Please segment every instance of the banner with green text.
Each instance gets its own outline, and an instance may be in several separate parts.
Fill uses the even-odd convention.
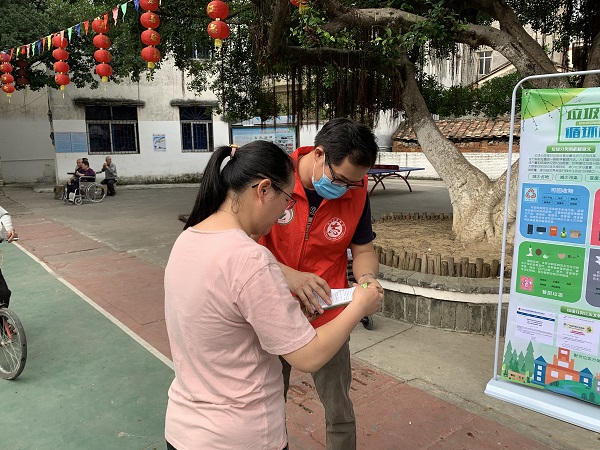
[[[501,375],[503,379],[538,389],[569,396],[600,407],[600,88],[583,89],[558,89],[524,90],[522,97],[518,197],[509,309]]]

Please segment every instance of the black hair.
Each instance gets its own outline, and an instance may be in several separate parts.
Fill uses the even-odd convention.
[[[375,137],[371,129],[367,126],[345,118],[336,118],[327,122],[317,134],[315,138],[314,147],[321,146],[324,150],[330,163],[337,165],[342,164],[346,156],[353,165],[364,167],[372,167],[375,163],[377,158],[378,148]]]
[[[240,195],[255,180],[269,178],[276,186],[283,186],[289,183],[294,171],[294,166],[288,154],[275,144],[265,141],[257,140],[236,149],[234,155],[224,166],[221,171],[221,166],[226,157],[231,157],[232,147],[224,146],[216,149],[209,160],[204,171],[199,191],[192,211],[188,218],[184,229],[199,223],[217,211],[226,199],[228,190]]]

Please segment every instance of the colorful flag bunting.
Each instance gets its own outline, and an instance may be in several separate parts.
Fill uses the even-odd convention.
[[[81,25],[79,22],[75,27],[78,37],[81,37]]]
[[[46,36],[47,46],[48,51],[51,47],[51,35]]]
[[[31,44],[27,44],[26,48],[27,58],[31,57],[30,56],[30,52]]]
[[[67,31],[68,35],[68,40],[71,41],[72,33],[73,30],[71,29],[74,27],[69,27]]]
[[[124,3],[120,5],[122,12],[122,20],[124,20],[124,17],[126,13],[127,9],[127,7],[128,3]]]
[[[107,13],[105,14],[104,15],[103,20],[105,25],[109,24],[108,23],[108,13]]]
[[[87,36],[89,29],[89,21],[85,21],[84,24],[85,33]]]
[[[119,8],[117,7],[116,7],[112,9],[112,16],[114,21],[114,25],[118,24],[117,23],[118,15]]]
[[[136,9],[137,12],[139,9],[140,4],[139,0],[133,0],[135,9]]]
[[[41,54],[42,41],[41,39],[37,41],[37,44],[38,54]]]

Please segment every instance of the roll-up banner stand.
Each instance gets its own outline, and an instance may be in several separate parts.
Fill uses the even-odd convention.
[[[494,373],[485,390],[486,394],[600,433],[600,87],[573,89],[522,89],[520,150],[514,249],[504,350],[500,354],[500,327],[506,243],[511,161],[517,91],[524,82],[537,79],[600,74],[598,70],[525,77],[513,89],[509,145],[496,340]]]

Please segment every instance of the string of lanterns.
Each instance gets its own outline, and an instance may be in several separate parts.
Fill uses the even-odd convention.
[[[139,5],[145,12],[140,18],[140,22],[146,29],[141,35],[141,40],[146,46],[141,52],[141,56],[146,62],[149,69],[155,69],[155,63],[161,59],[161,53],[155,46],[160,43],[160,34],[154,30],[160,23],[158,16],[154,13],[158,8],[159,4],[159,0],[140,0]],[[143,16],[148,13],[152,15],[144,17]]]
[[[27,61],[21,59],[15,60],[15,65],[17,68],[17,77],[16,81],[19,86],[24,86],[29,85],[28,73],[27,69],[28,65]]]
[[[14,67],[10,64],[15,48],[17,52],[17,56],[21,53],[29,58],[30,52],[35,56],[36,48],[39,55],[46,46],[54,48],[52,55],[56,61],[53,66],[55,73],[55,82],[63,92],[71,81],[69,75],[70,67],[67,61],[70,56],[66,49],[70,41],[64,35],[66,30],[70,40],[72,32],[76,31],[79,37],[83,27],[88,34],[89,21],[85,21],[70,28],[38,40],[33,43],[14,48],[9,51],[0,52],[1,89],[9,96],[15,92],[14,79],[12,73]],[[141,56],[147,63],[148,69],[153,69],[162,56],[156,46],[160,44],[160,34],[155,30],[160,24],[160,19],[156,12],[159,7],[160,0],[129,0],[125,3],[112,9],[112,13],[116,25],[119,6],[124,15],[127,8],[127,3],[133,2],[136,8],[140,7],[145,11],[140,18],[141,25],[145,28],[140,37],[145,46],[141,52]],[[94,53],[94,58],[97,63],[95,70],[102,82],[108,82],[113,73],[111,65],[112,55],[109,50],[111,41],[107,34],[109,29],[107,13],[103,18],[97,18],[92,21],[92,29],[96,34],[93,39],[93,44],[97,49]],[[206,10],[208,15],[212,20],[207,28],[207,32],[214,41],[214,45],[218,50],[223,46],[223,40],[229,37],[231,31],[228,25],[224,20],[229,16],[229,7],[223,0],[213,0],[207,6]],[[14,62],[17,67],[17,85],[24,86],[29,84],[27,68],[29,64],[23,59],[19,59]],[[291,0],[292,4],[306,5],[308,0]]]
[[[13,67],[10,63],[12,58],[10,54],[6,53],[0,53],[0,60],[3,64],[0,64],[0,72],[2,72],[0,79],[2,83],[2,91],[6,93],[9,98],[15,90],[15,88],[13,84],[14,78],[11,74]]]
[[[212,0],[207,6],[206,11],[209,17],[214,20],[207,26],[207,32],[210,37],[214,39],[214,46],[218,49],[222,48],[223,40],[230,36],[230,30],[228,24],[222,21],[227,18],[229,14],[229,8],[227,4],[221,0]]]
[[[70,67],[66,61],[69,57],[69,53],[65,50],[68,45],[68,40],[59,34],[52,37],[52,45],[56,47],[52,54],[57,61],[54,64],[54,69],[56,73],[55,78],[56,83],[59,85],[60,90],[64,91],[66,87],[70,82],[70,78],[68,74]]]
[[[106,34],[109,28],[108,23],[108,14],[106,14],[103,19],[97,18],[92,22],[92,29],[96,34],[93,39],[93,45],[99,49],[94,52],[94,59],[100,64],[97,64],[95,70],[98,76],[100,76],[102,82],[108,82],[113,73],[112,68],[108,63],[112,60],[112,54],[107,50],[111,45],[111,40]]]

